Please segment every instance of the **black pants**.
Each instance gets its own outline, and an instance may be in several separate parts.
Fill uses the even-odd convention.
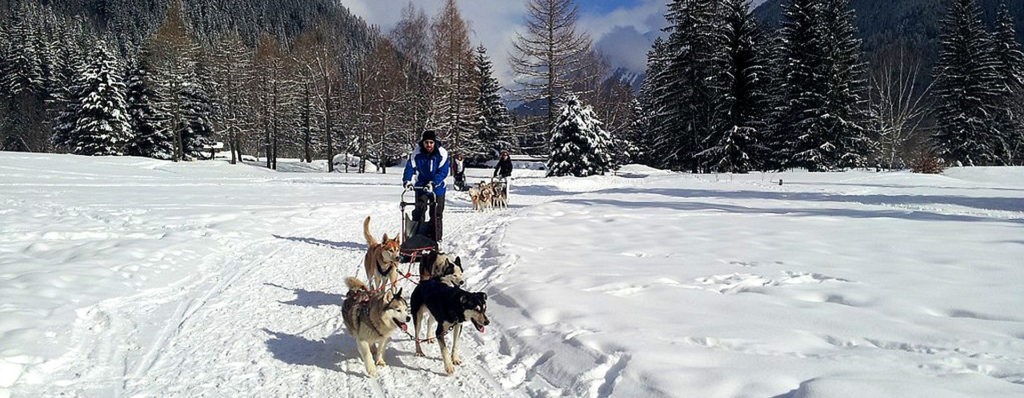
[[[417,191],[415,207],[412,213],[413,221],[423,222],[425,213],[429,210],[432,215],[431,221],[434,225],[434,234],[433,239],[438,242],[442,241],[443,223],[443,213],[445,205],[445,195],[436,195],[436,201],[431,205],[430,203],[431,195]]]

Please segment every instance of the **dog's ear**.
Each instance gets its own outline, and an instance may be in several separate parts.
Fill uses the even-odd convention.
[[[478,292],[479,296],[481,299],[481,300],[485,302],[487,299],[487,294],[484,292]]]
[[[404,288],[400,288],[395,295],[395,297],[400,298],[402,297],[402,292]]]
[[[461,258],[462,257],[457,256],[454,262],[457,265],[461,268],[462,267]]]
[[[388,303],[392,301],[394,297],[392,293],[389,290],[387,293],[386,291],[383,297],[383,301],[386,303]]]
[[[382,238],[382,242],[386,242],[389,241],[389,238],[387,233],[384,233]]]

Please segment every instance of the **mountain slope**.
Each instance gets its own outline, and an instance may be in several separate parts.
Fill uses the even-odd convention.
[[[938,54],[938,43],[940,32],[940,21],[946,13],[948,5],[947,0],[852,0],[851,5],[856,10],[857,26],[864,44],[865,55],[869,61],[875,62],[891,52],[897,52],[902,48],[908,51],[912,57],[918,59],[929,74]],[[769,0],[755,9],[755,14],[766,27],[773,30],[779,26],[781,21],[782,5],[789,0]],[[1024,9],[1024,2],[1016,1],[1009,1],[1009,6],[1018,26],[1018,40],[1024,40]],[[999,0],[981,0],[985,21],[991,25],[995,18],[995,11]]]

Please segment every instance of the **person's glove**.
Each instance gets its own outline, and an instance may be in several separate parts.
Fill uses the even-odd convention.
[[[429,182],[425,185],[424,190],[428,192],[432,192],[434,188],[434,186],[432,182]]]
[[[404,181],[403,185],[404,189],[408,190],[413,188],[413,183],[410,181]]]

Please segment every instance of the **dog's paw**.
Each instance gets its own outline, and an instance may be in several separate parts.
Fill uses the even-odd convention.
[[[387,365],[383,359],[380,359],[376,361],[376,366],[381,367],[387,367]]]
[[[445,370],[447,375],[453,375],[455,371],[455,368],[453,364],[449,363],[445,363]]]
[[[456,365],[461,365],[462,363],[462,361],[460,357],[458,356],[453,356],[452,361],[453,364]]]
[[[415,356],[420,357],[425,357],[425,355],[423,351],[419,348],[417,348],[415,355]]]
[[[372,365],[368,366],[366,370],[369,377],[374,378],[378,377],[378,373],[376,367]]]

